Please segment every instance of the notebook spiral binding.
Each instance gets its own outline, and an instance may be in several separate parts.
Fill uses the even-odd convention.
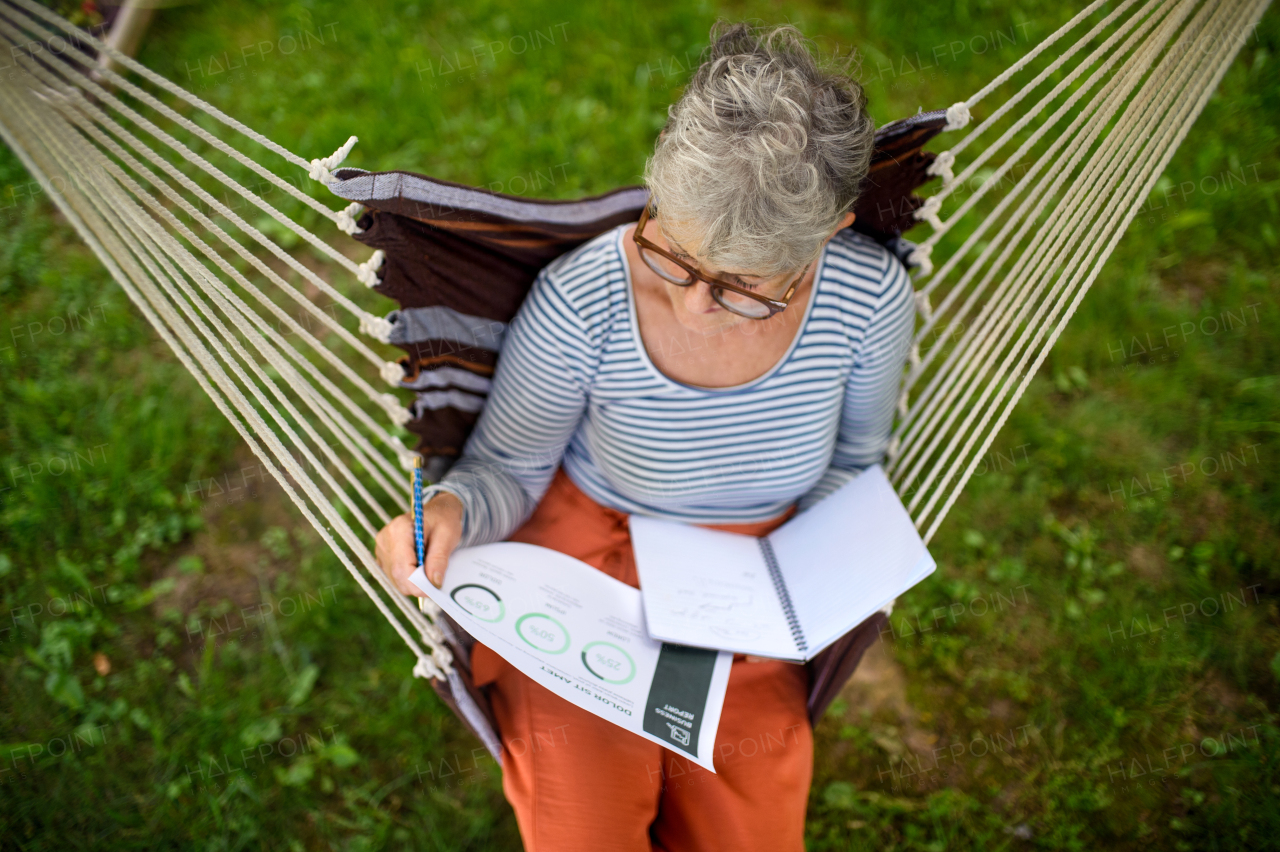
[[[781,574],[771,542],[766,538],[760,538],[759,542],[761,550],[769,571],[775,590],[782,605],[789,627],[798,650],[802,655],[807,653],[807,643],[797,617],[787,588]]]

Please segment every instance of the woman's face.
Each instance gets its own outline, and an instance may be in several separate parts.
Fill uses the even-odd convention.
[[[672,230],[682,235],[679,241],[667,237],[657,220],[651,219],[646,225],[644,236],[704,274],[765,292],[781,291],[799,274],[799,270],[771,276],[761,276],[747,269],[732,267],[716,267],[705,262],[698,228],[674,226]],[[710,286],[699,279],[689,286],[682,287],[665,281],[655,275],[664,288],[676,319],[688,330],[705,334],[727,331],[740,324],[761,322],[724,309],[713,297]]]

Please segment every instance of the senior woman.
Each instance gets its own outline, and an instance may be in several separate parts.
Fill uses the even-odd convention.
[[[427,576],[439,586],[454,547],[508,539],[546,546],[574,556],[632,586],[638,586],[626,515],[637,513],[763,536],[881,459],[887,442],[914,318],[911,285],[901,262],[873,240],[846,228],[872,153],[874,128],[861,87],[840,70],[818,66],[800,32],[788,26],[766,32],[718,23],[704,61],[676,105],[644,171],[651,202],[636,224],[617,227],[556,260],[541,272],[509,330],[488,403],[458,462],[432,491],[424,510]],[[735,655],[718,733],[714,774],[572,705],[533,682],[482,645],[473,653],[473,675],[488,692],[505,743],[532,744],[503,752],[503,784],[528,850],[801,850],[813,755],[804,666]],[[407,579],[416,563],[410,519],[402,515],[377,536],[378,560],[404,594],[422,595]]]

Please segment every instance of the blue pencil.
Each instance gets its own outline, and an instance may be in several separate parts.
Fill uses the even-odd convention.
[[[424,567],[425,552],[423,520],[422,489],[422,459],[420,455],[415,461],[413,473],[413,495],[414,529],[417,563],[419,567]],[[425,611],[425,599],[418,598],[419,609]]]

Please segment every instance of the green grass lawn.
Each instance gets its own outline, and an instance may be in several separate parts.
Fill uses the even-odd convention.
[[[807,836],[810,849],[1280,849],[1280,490],[1280,272],[1275,261],[1280,210],[1280,15],[1272,9],[1252,35],[932,545],[939,571],[900,601],[882,642],[820,726]],[[411,655],[7,149],[0,152],[0,593],[0,846],[7,849],[519,849],[519,837],[495,767],[411,669]],[[575,197],[638,182],[645,157],[716,16],[795,22],[826,50],[857,48],[877,123],[965,99],[1075,11],[1050,3],[673,4],[230,2],[167,8],[158,13],[139,59],[297,153],[319,158],[358,134],[351,166],[404,169],[534,197]],[[340,246],[345,239],[302,215],[299,219]]]

